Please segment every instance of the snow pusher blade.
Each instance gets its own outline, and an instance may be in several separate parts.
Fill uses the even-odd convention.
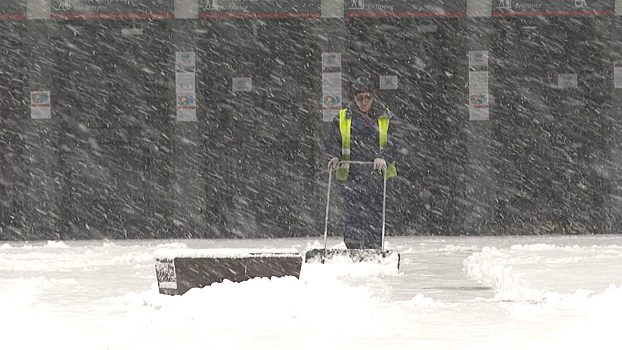
[[[156,260],[155,270],[160,294],[175,295],[181,295],[193,288],[200,288],[228,280],[235,282],[240,282],[258,277],[278,277],[293,276],[299,279],[302,262],[302,257],[296,249],[160,249],[155,251],[154,256]]]
[[[399,269],[400,261],[400,256],[399,252],[392,250],[366,249],[311,249],[305,253],[305,263],[324,263],[350,261],[355,263],[362,262],[374,262],[383,265],[396,265],[397,269]]]
[[[386,166],[383,170],[383,191],[382,214],[381,249],[326,249],[327,244],[330,200],[332,177],[333,170],[329,165],[328,174],[328,180],[326,204],[324,228],[324,249],[312,249],[306,252],[305,257],[305,262],[309,263],[318,262],[324,263],[326,262],[351,261],[356,263],[361,262],[375,262],[381,265],[395,265],[399,271],[400,259],[400,254],[396,251],[384,249],[386,216],[386,203],[387,189]],[[375,162],[363,161],[340,161],[339,164],[348,164],[373,165]]]

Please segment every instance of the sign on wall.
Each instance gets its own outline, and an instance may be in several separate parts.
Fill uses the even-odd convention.
[[[578,81],[577,74],[558,74],[558,87],[561,88],[574,88],[578,87]]]
[[[25,19],[26,17],[27,9],[26,4],[26,0],[0,0],[0,19]]]
[[[488,80],[488,51],[469,51],[469,120],[489,120],[489,103]]]
[[[176,121],[196,121],[197,119],[196,113],[197,107],[196,103],[195,82],[195,69],[196,65],[194,52],[177,52],[176,55],[176,111]]]
[[[329,122],[333,120],[342,106],[342,78],[341,53],[322,53],[322,107],[323,121]]]
[[[396,75],[383,75],[379,77],[379,86],[381,90],[390,89],[397,89],[398,87],[398,76]]]
[[[556,0],[493,0],[493,16],[515,16],[544,15],[583,15],[587,14],[604,15],[615,15],[615,0],[566,0],[562,1]]]
[[[467,0],[446,1],[428,0],[403,0],[399,1],[395,0],[344,0],[344,13],[346,17],[383,16],[394,16],[398,17],[402,16],[406,17],[411,16],[466,16],[467,6]]]
[[[51,0],[51,17],[54,18],[172,18],[174,11],[174,0]]]
[[[615,61],[614,64],[614,89],[618,89],[622,88],[622,61]]]
[[[232,80],[232,91],[235,92],[251,92],[253,88],[252,81],[252,77],[233,77]]]
[[[199,0],[199,18],[238,17],[320,17],[321,13],[321,0],[298,0],[294,1],[288,0]]]
[[[31,91],[31,119],[51,119],[51,102],[50,91]]]

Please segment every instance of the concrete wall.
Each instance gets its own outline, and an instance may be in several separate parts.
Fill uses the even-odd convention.
[[[134,13],[131,8],[113,9],[114,16],[96,12],[74,16],[59,10],[57,1],[33,0],[11,3],[0,16],[0,176],[0,240],[43,239],[320,236],[323,228],[326,173],[321,144],[329,124],[322,122],[321,52],[342,52],[345,98],[348,80],[365,71],[375,76],[396,75],[400,84],[396,90],[378,90],[378,95],[399,116],[406,146],[388,212],[389,234],[503,234],[619,232],[620,212],[620,89],[614,89],[614,61],[622,61],[620,44],[615,40],[621,22],[606,4],[588,13],[545,8],[551,13],[500,13],[498,2],[474,1],[453,4],[444,12],[427,12],[426,7],[379,13],[378,6],[354,11],[348,2],[318,0],[317,9],[298,13],[285,9],[255,17],[213,15],[203,1],[177,0],[159,7],[157,13]],[[175,52],[190,51],[196,54],[197,121],[176,121]],[[469,120],[469,51],[489,51],[489,120]],[[51,91],[51,119],[31,120],[30,97],[31,91]],[[232,91],[233,77],[252,77],[253,91]],[[577,87],[562,88],[558,85],[558,74],[577,74]],[[339,232],[340,203],[335,199],[331,232]]]

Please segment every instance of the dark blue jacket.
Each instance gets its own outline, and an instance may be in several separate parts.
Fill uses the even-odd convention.
[[[401,137],[397,117],[391,112],[389,112],[390,118],[387,141],[387,145],[380,151],[379,142],[378,122],[377,118],[384,113],[387,109],[380,101],[375,100],[372,105],[369,115],[370,119],[364,120],[359,112],[355,102],[351,102],[346,108],[348,110],[346,116],[351,116],[352,120],[351,133],[350,137],[351,141],[350,149],[352,161],[372,161],[376,158],[383,158],[389,164],[397,161],[399,157],[399,152],[401,141]],[[341,159],[341,136],[339,122],[339,115],[337,115],[333,121],[328,135],[324,141],[324,151],[327,163],[333,157],[337,157]],[[360,170],[363,166],[353,166],[350,171],[350,175]],[[398,171],[399,176],[399,163],[397,163]]]

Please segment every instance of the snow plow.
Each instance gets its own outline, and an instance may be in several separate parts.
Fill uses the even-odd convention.
[[[382,226],[381,249],[328,249],[327,245],[329,214],[330,200],[332,177],[333,170],[329,169],[328,186],[326,203],[324,233],[324,247],[319,249],[312,249],[305,252],[305,263],[315,263],[350,262],[354,263],[367,262],[373,262],[382,265],[394,265],[399,271],[400,260],[400,256],[399,252],[392,250],[385,250],[384,246],[385,236],[385,224],[387,181],[386,176],[383,176]],[[369,165],[373,165],[373,162],[359,161],[341,161],[341,163]]]
[[[383,265],[392,265],[396,266],[396,269],[399,269],[400,255],[397,251],[391,250],[361,249],[314,249],[306,251],[305,255],[305,262],[309,263],[344,262],[351,262],[355,263],[364,262],[371,262]]]
[[[200,288],[228,280],[235,282],[240,282],[258,277],[279,277],[292,276],[299,278],[302,265],[302,257],[296,249],[157,249],[154,254],[156,261],[155,269],[160,294],[173,295],[181,295],[193,288]]]

